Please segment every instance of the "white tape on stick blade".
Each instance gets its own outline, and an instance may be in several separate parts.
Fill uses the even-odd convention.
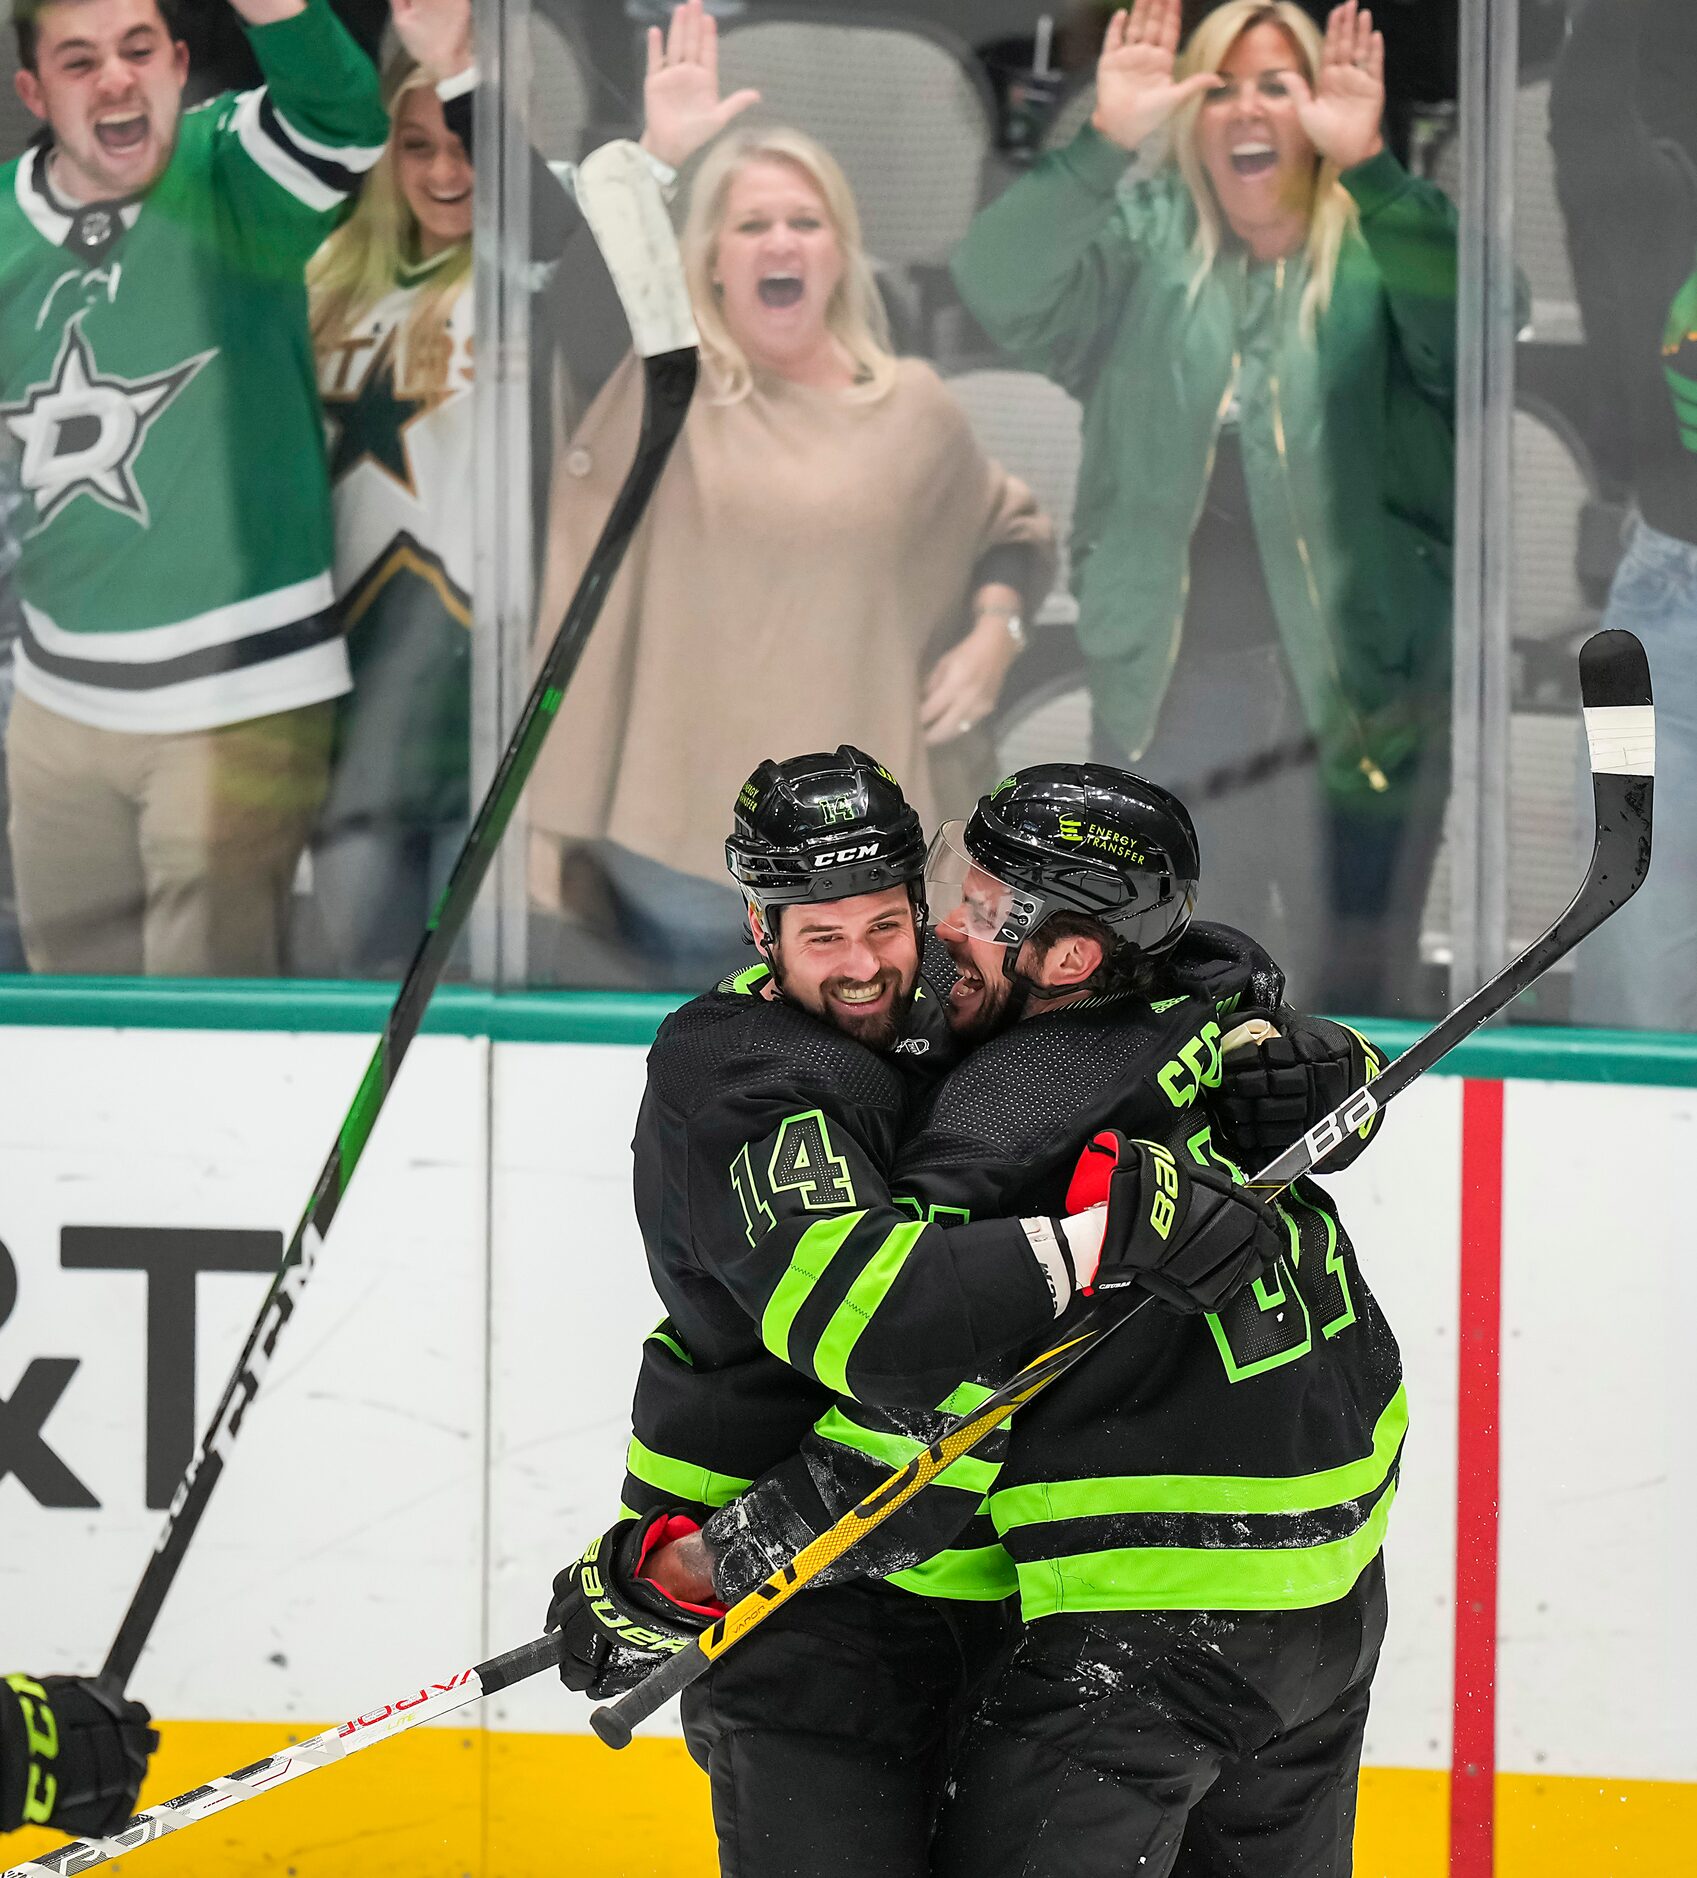
[[[589,155],[578,169],[576,195],[624,306],[637,352],[645,358],[698,346],[699,342],[676,236],[649,158],[633,142],[618,140],[602,146]]]
[[[1651,704],[1585,707],[1584,716],[1593,773],[1654,777],[1655,770],[1655,711]]]

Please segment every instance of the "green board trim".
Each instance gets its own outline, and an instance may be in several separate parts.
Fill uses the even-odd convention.
[[[298,1032],[362,1033],[376,1039],[393,1001],[395,985],[321,981],[229,981],[0,976],[0,1027],[83,1027]],[[1697,1088],[1697,1036],[1663,1033],[1501,1026],[1488,1028],[1459,1047],[1436,1073],[1472,1077]],[[615,1044],[647,1047],[665,1015],[687,1000],[683,994],[571,990],[500,992],[449,985],[436,992],[422,1024],[425,1034],[489,1038],[497,1042]],[[1423,1034],[1424,1026],[1402,1020],[1349,1019],[1393,1059]]]
[[[57,977],[0,977],[0,1025],[294,1032],[364,1033],[376,1040],[399,988],[396,984],[325,981],[231,981]],[[469,986],[448,986],[436,991],[421,1026],[425,1034],[488,1038],[500,1042],[650,1045],[662,1019],[687,1000],[684,994],[587,991],[494,992]]]

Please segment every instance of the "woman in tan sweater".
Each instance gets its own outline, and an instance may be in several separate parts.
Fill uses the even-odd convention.
[[[531,787],[532,893],[538,906],[565,913],[587,857],[608,895],[615,935],[646,981],[692,987],[737,962],[742,906],[725,879],[723,846],[737,787],[762,758],[855,742],[892,767],[926,822],[964,809],[990,779],[987,719],[1023,639],[1019,623],[1049,589],[1054,533],[1027,490],[981,452],[961,411],[929,365],[893,356],[847,180],[826,150],[796,131],[743,132],[711,155],[696,181],[683,246],[703,339],[703,373],[694,408],[565,701]],[[626,361],[566,446],[557,470],[541,621],[558,620],[634,452],[642,389],[634,361]]]

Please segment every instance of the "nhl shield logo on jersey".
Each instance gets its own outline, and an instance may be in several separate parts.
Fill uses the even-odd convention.
[[[67,323],[50,380],[30,387],[21,401],[0,405],[0,418],[24,446],[19,479],[36,506],[38,527],[45,527],[80,494],[149,526],[149,509],[132,470],[153,424],[216,352],[210,349],[164,371],[135,380],[101,373],[79,315]]]

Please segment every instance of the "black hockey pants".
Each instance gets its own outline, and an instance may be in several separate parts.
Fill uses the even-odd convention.
[[[1346,1598],[1320,1609],[1292,1612],[1057,1614],[1033,1623],[977,1716],[962,1749],[938,1836],[936,1878],[1346,1878],[1351,1871],[1357,1777],[1371,1681],[1385,1628],[1383,1566],[1377,1559]]]
[[[722,1878],[926,1878],[930,1842],[950,1754],[982,1685],[1015,1631],[1010,1606],[923,1599],[877,1582],[806,1591],[778,1611],[682,1696],[685,1735],[694,1758],[710,1775]]]

